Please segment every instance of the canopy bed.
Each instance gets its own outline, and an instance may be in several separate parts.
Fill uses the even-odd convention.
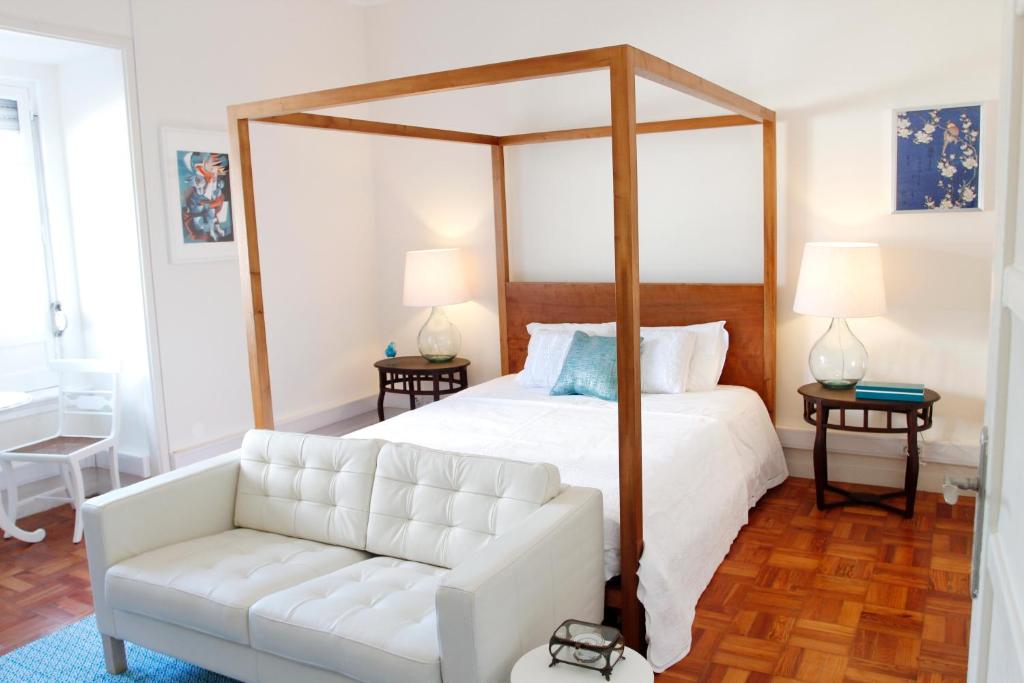
[[[238,235],[255,427],[270,429],[274,427],[253,184],[250,124],[269,123],[490,146],[492,163],[501,366],[504,375],[522,370],[528,342],[527,322],[616,322],[618,402],[606,408],[617,413],[619,569],[620,581],[609,590],[607,604],[621,609],[621,625],[628,646],[644,649],[644,609],[638,596],[638,572],[644,548],[644,517],[641,416],[640,327],[692,324],[725,319],[731,338],[721,383],[752,389],[772,414],[775,391],[776,242],[776,189],[775,116],[773,111],[630,45],[621,45],[399,78],[236,105],[228,108],[232,159],[233,213]],[[638,238],[637,135],[760,124],[763,135],[763,283],[750,284],[641,284],[639,280]],[[504,150],[505,146],[611,137],[614,199],[614,284],[510,282]],[[607,69],[610,80],[611,124],[604,126],[498,136],[321,115],[310,111],[435,92]],[[635,81],[640,76],[735,113],[725,115],[637,123]]]

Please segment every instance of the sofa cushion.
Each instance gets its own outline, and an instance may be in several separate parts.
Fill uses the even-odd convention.
[[[139,555],[111,567],[106,574],[106,595],[110,606],[115,609],[142,615],[243,644],[249,644],[248,608],[262,597],[364,560],[369,556],[365,552],[248,529],[235,529],[167,546]]]
[[[358,549],[365,549],[368,506],[377,456],[383,442],[374,440],[346,439],[333,437],[255,430],[247,433],[243,441],[235,511],[235,524],[239,526]]]
[[[371,497],[366,549],[373,554],[400,558],[450,568],[520,521],[556,495],[560,489],[559,471],[552,465],[520,462],[437,451],[409,444],[386,443],[379,454]]]
[[[447,570],[423,564],[378,556],[267,596],[253,605],[249,615],[252,648],[339,673],[363,681],[411,681],[424,682],[441,680],[435,601],[435,593]]]

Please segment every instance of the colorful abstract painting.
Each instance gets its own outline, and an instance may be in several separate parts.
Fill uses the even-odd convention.
[[[896,111],[895,120],[896,161],[895,166],[895,211],[902,211],[979,209],[979,191],[981,112],[980,104],[952,107]]]
[[[178,188],[181,218],[182,238],[185,244],[216,242],[233,242],[234,238],[230,207],[230,184],[228,172],[228,155],[221,153],[176,150]]]

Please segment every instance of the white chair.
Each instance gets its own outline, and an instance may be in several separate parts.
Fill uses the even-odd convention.
[[[16,523],[19,500],[13,462],[53,463],[59,466],[68,496],[54,496],[47,492],[33,498],[70,502],[76,511],[73,543],[79,543],[83,533],[82,506],[85,501],[85,490],[82,473],[82,461],[101,453],[109,452],[108,463],[111,489],[120,488],[117,452],[120,424],[118,382],[119,362],[105,360],[58,360],[50,363],[59,376],[58,399],[58,427],[54,436],[0,451],[0,467],[6,483],[7,501],[7,514],[12,524]]]

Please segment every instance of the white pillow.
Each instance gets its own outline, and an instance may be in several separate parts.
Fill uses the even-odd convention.
[[[686,326],[684,329],[691,330],[696,336],[696,342],[690,364],[686,391],[708,391],[714,389],[717,385],[723,371],[728,348],[729,338],[728,333],[725,329],[725,321]]]
[[[685,327],[641,328],[641,393],[658,393],[662,394],[681,393],[687,389],[687,378],[698,335]],[[615,323],[593,324],[550,324],[532,323],[527,326],[530,337],[524,369],[517,377],[517,382],[523,386],[549,388],[555,384],[561,371],[575,332],[579,331],[598,336],[615,336]]]
[[[689,370],[698,335],[684,327],[642,327],[640,331],[642,340],[641,353],[641,383],[642,393],[665,394],[681,393],[687,390]]]
[[[590,335],[605,336],[613,336],[616,330],[616,326],[615,322],[600,323],[544,323],[532,322],[527,325],[527,331],[531,336],[536,332],[541,330],[550,331],[567,331],[571,333],[577,331],[582,331]]]
[[[598,336],[615,336],[615,323],[582,324],[564,323],[555,324],[531,323],[526,326],[530,336],[524,368],[517,376],[517,382],[523,386],[549,388],[555,384],[561,371],[575,332],[579,331]]]

